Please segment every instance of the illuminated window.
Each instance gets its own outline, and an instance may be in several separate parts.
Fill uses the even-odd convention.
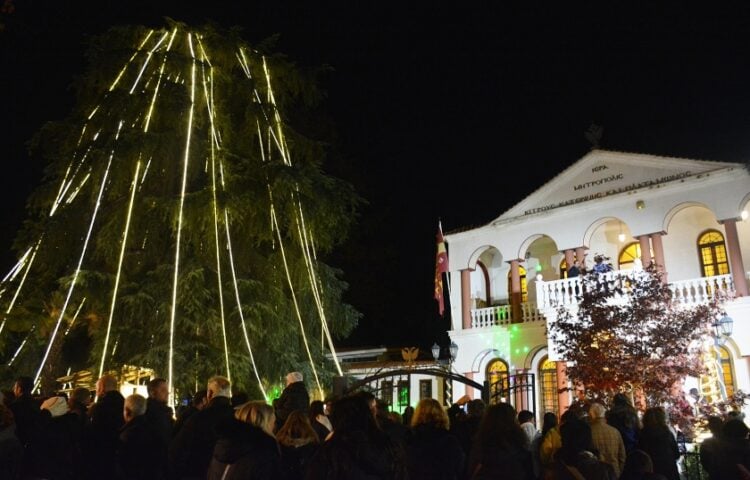
[[[618,268],[621,270],[629,270],[634,268],[634,263],[635,259],[641,257],[641,250],[639,242],[633,242],[626,245],[621,251],[618,258]]]
[[[382,381],[380,385],[380,399],[389,406],[393,404],[393,387],[394,389],[393,381]]]
[[[723,381],[725,385],[727,396],[732,396],[734,393],[734,376],[732,359],[728,350],[726,347],[721,346],[717,348],[719,350]]]
[[[558,399],[557,376],[556,363],[545,357],[539,368],[540,389],[541,399],[541,405],[544,412],[552,412],[557,413],[558,409]]]
[[[409,382],[405,380],[399,380],[397,385],[398,401],[398,409],[399,413],[403,411],[405,407],[409,405],[410,395]]]
[[[493,359],[488,365],[486,371],[486,378],[490,385],[490,404],[493,404],[508,400],[502,397],[508,391],[509,385],[509,377],[508,364],[501,359]]]
[[[428,379],[419,381],[420,394],[420,400],[426,398],[432,398],[432,380]]]
[[[707,277],[711,276],[729,274],[729,269],[726,248],[723,235],[719,232],[715,230],[710,230],[703,233],[698,240],[698,249],[702,272],[702,276]]]
[[[528,295],[527,290],[526,271],[523,266],[519,266],[520,284],[521,286],[522,302],[527,302]],[[509,270],[508,277],[508,298],[511,299],[512,297],[512,284],[511,273]]]

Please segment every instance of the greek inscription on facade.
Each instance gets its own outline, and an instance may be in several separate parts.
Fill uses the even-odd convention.
[[[615,181],[624,179],[624,174],[620,173],[618,174],[613,174],[605,177],[580,184],[574,186],[575,191],[596,186]]]
[[[592,169],[592,173],[598,172],[599,171],[608,169],[609,168],[605,165],[599,165],[601,166],[597,166],[593,168]]]

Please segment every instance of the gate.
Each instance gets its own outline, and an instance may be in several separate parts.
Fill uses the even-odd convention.
[[[333,382],[336,387],[334,393],[338,396],[348,394],[360,390],[366,390],[390,406],[394,410],[400,411],[410,404],[412,385],[412,377],[416,375],[443,379],[443,403],[450,407],[449,402],[452,398],[452,388],[453,382],[460,382],[481,392],[481,396],[485,403],[489,402],[489,383],[487,382],[483,385],[465,376],[439,368],[409,368],[383,371],[356,381],[347,386],[341,380]],[[428,384],[419,384],[420,392],[419,398],[437,398],[437,392],[432,392],[432,378],[429,383],[429,390],[422,390]]]
[[[535,414],[536,412],[536,400],[535,375],[532,373],[519,373],[521,374],[499,376],[498,380],[489,386],[489,403],[492,404],[503,402],[513,405],[517,412],[523,410],[528,410]]]

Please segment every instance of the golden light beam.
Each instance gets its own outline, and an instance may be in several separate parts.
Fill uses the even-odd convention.
[[[136,163],[136,167],[132,183],[130,200],[127,213],[126,220],[121,243],[121,247],[112,295],[110,309],[99,371],[99,378],[103,375],[104,368],[111,330],[115,309],[117,296],[121,275],[123,262],[125,254],[135,196],[137,188],[141,162],[140,159]]]

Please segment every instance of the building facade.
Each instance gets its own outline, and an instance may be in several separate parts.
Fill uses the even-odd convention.
[[[732,337],[719,349],[723,378],[728,392],[738,389],[750,391],[750,298],[747,293],[750,270],[750,175],[743,164],[704,161],[599,150],[595,149],[488,225],[445,235],[449,256],[451,338],[459,347],[453,366],[454,370],[480,383],[488,382],[501,387],[507,379],[533,378],[533,396],[506,400],[541,415],[546,411],[561,411],[571,402],[570,393],[558,394],[558,389],[568,385],[564,370],[565,360],[557,357],[546,335],[546,324],[554,321],[559,304],[575,308],[576,297],[569,294],[581,279],[567,278],[568,267],[576,262],[592,268],[594,255],[608,256],[615,270],[627,270],[654,262],[661,267],[674,294],[683,303],[707,302],[720,289],[735,295],[724,307],[734,322]],[[452,390],[453,399],[480,396],[475,390],[456,383]]]

